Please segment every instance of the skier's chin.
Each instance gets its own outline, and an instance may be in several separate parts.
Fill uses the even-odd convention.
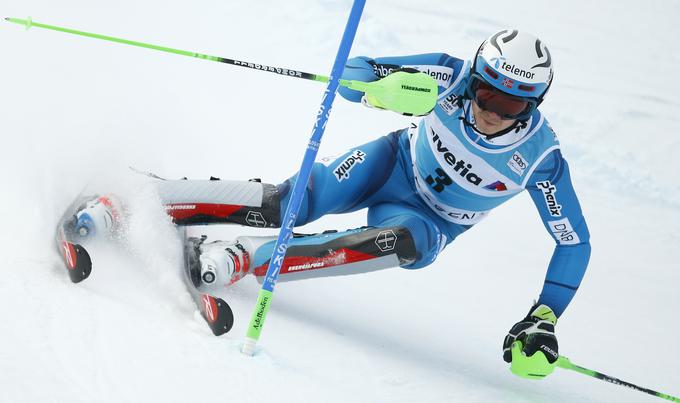
[[[476,108],[473,108],[476,129],[485,135],[492,135],[506,129],[514,124],[514,120],[503,120],[500,116],[493,112],[483,110],[475,104]]]

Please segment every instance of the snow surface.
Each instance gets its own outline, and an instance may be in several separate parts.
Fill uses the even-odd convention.
[[[215,338],[199,317],[181,281],[178,239],[153,197],[126,168],[132,166],[170,177],[247,179],[254,176],[276,184],[298,169],[324,85],[214,63],[35,29],[29,31],[4,21],[0,24],[2,147],[2,222],[6,229],[0,232],[0,402],[262,402],[653,402],[654,397],[560,370],[544,381],[528,381],[513,376],[501,358],[500,344],[509,327],[524,315],[539,292],[553,245],[526,194],[512,200],[449,247],[431,267],[416,271],[396,269],[358,276],[279,284],[256,357],[245,357],[238,351],[259,287],[252,277],[232,288],[236,325],[226,337]],[[551,48],[558,72],[550,95],[542,108],[559,134],[592,234],[593,253],[590,267],[579,293],[557,326],[561,352],[577,363],[653,389],[680,395],[679,292],[680,189],[678,172],[680,93],[677,77],[680,3],[676,1],[490,1],[480,2],[368,0],[352,54],[377,56],[439,51],[470,58],[482,39],[499,29],[512,26],[537,33]],[[4,15],[103,33],[238,59],[328,75],[350,5],[350,0],[233,2],[201,1],[2,0]],[[126,242],[116,250],[95,250],[95,271],[87,281],[73,286],[65,274],[53,245],[53,228],[64,207],[89,183],[125,196],[136,213]],[[410,118],[372,110],[337,99],[319,154],[332,154],[409,124]],[[308,232],[362,225],[365,216],[329,216],[299,230]]]

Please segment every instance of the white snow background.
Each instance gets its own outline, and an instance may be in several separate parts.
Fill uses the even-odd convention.
[[[236,323],[231,333],[216,339],[198,315],[181,281],[180,245],[169,222],[126,167],[132,166],[168,177],[248,179],[255,176],[276,184],[298,169],[325,85],[195,59],[20,26],[0,21],[1,217],[0,254],[0,402],[654,402],[657,398],[560,369],[542,382],[514,377],[501,357],[501,341],[512,324],[523,317],[539,293],[553,246],[527,194],[516,197],[447,248],[432,266],[416,271],[393,269],[365,275],[279,284],[255,358],[238,352],[260,286],[249,277],[232,289]],[[593,255],[580,291],[556,327],[561,352],[577,363],[659,391],[680,395],[680,330],[679,167],[680,86],[677,79],[679,1],[490,1],[480,2],[368,0],[351,55],[399,55],[441,51],[470,59],[483,39],[501,28],[515,27],[537,33],[550,47],[556,68],[556,79],[542,108],[560,137],[592,235]],[[205,53],[328,75],[351,4],[349,0],[301,1],[200,1],[2,0],[1,15],[22,18]],[[71,285],[54,247],[54,226],[63,209],[88,184],[126,196],[135,214],[127,242],[116,250],[96,253],[93,275],[81,284]],[[328,156],[407,125],[410,118],[372,110],[337,98],[319,154]],[[363,225],[364,213],[327,217],[298,230],[308,232]]]

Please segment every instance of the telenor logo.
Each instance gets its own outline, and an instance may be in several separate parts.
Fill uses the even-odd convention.
[[[530,72],[517,67],[513,64],[512,66],[504,61],[503,61],[500,67],[503,70],[507,71],[516,75],[522,77],[529,79],[533,79],[535,75],[535,73]]]
[[[489,61],[494,63],[494,68],[498,69],[501,65],[501,64],[505,64],[505,57],[501,56],[500,57],[496,57],[489,59],[491,60]]]
[[[401,68],[412,68],[417,70],[423,73],[428,75],[437,81],[438,85],[443,87],[447,87],[452,78],[454,72],[453,68],[445,66],[422,64],[424,65],[417,65],[405,65]]]
[[[443,82],[445,83],[449,81],[451,77],[451,74],[445,72],[437,71],[433,71],[429,69],[425,70],[420,70],[424,73],[427,74],[439,82]]]

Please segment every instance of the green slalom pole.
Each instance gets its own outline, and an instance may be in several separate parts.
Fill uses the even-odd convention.
[[[596,371],[585,368],[574,364],[567,358],[563,356],[560,356],[557,362],[557,366],[561,368],[577,372],[581,374],[585,375],[618,385],[623,386],[642,392],[673,402],[680,402],[680,398],[669,395],[635,385]]]
[[[423,115],[429,113],[435,106],[438,94],[436,81],[428,75],[423,73],[411,74],[399,72],[373,82],[365,82],[340,79],[339,84],[345,87],[365,93],[372,100],[378,103],[380,107],[408,115]],[[142,42],[41,23],[34,21],[30,18],[24,19],[6,17],[6,21],[24,26],[28,29],[34,27],[102,40],[180,55],[223,63],[235,66],[263,71],[290,77],[328,83],[330,78],[326,76],[304,72],[287,68],[269,66],[261,64],[215,56]]]

